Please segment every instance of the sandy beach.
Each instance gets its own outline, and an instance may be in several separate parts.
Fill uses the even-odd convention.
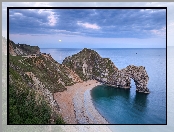
[[[57,102],[59,105],[60,109],[60,113],[63,117],[65,122],[68,124],[108,124],[108,123],[98,112],[95,108],[92,102],[90,92],[91,89],[98,85],[100,85],[100,83],[94,80],[90,80],[81,83],[77,83],[71,86],[67,86],[67,90],[63,92],[58,92],[54,94],[54,98]]]

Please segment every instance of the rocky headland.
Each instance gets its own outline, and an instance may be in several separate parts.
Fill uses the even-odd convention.
[[[39,54],[40,52],[40,48],[37,46],[32,46],[25,44],[18,44],[20,43],[16,44],[11,40],[9,40],[9,53],[14,56],[19,55],[26,55],[35,54]]]
[[[70,68],[71,69],[78,74],[81,79],[84,80],[84,81],[93,79],[103,83],[103,84],[111,86],[118,88],[130,88],[131,81],[131,77],[134,81],[136,86],[136,91],[139,92],[145,93],[149,93],[149,89],[147,88],[147,84],[149,79],[148,75],[145,69],[146,68],[142,66],[138,66],[130,65],[123,69],[119,70],[109,58],[103,58],[95,51],[90,49],[84,48],[83,50],[76,54],[68,57],[63,60],[63,64]]]

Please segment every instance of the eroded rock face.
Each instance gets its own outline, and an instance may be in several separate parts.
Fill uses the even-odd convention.
[[[110,86],[122,88],[130,88],[131,81],[131,77],[134,81],[136,86],[136,91],[138,92],[149,93],[149,88],[148,90],[147,85],[149,78],[145,69],[146,68],[142,66],[138,66],[130,65],[123,69],[119,70],[109,58],[102,58],[96,51],[89,49],[86,48],[84,49],[78,53],[70,57],[71,56],[68,57],[63,60],[63,64],[65,65],[77,73],[82,80],[87,80],[94,79],[103,83]]]
[[[149,93],[149,89],[147,88],[147,84],[149,79],[148,75],[145,69],[145,67],[141,66],[138,67],[133,65],[130,65],[126,67],[125,70],[125,71],[129,77],[133,79],[135,83],[136,87],[136,91],[139,92]]]

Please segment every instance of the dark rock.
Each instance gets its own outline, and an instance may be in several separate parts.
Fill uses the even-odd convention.
[[[32,46],[25,44],[15,44],[13,41],[9,40],[9,53],[12,55],[16,55],[14,56],[19,55],[24,55],[39,54],[40,52],[40,48],[37,46]]]

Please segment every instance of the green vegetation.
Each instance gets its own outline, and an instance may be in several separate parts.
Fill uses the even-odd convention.
[[[21,49],[25,52],[29,54],[37,54],[35,53],[40,52],[40,50],[38,46],[32,46],[24,44],[19,44],[15,46]]]
[[[85,61],[87,65],[88,71],[89,73],[90,71],[89,69],[93,68],[92,69],[92,73],[89,74],[91,74],[95,77],[101,77],[101,73],[103,73],[107,68],[108,70],[108,75],[112,75],[115,71],[113,64],[113,62],[108,58],[104,58],[100,57],[100,55],[95,51],[90,49],[84,48],[83,50],[76,54],[71,56],[72,57],[68,57],[63,60],[63,64],[65,65],[76,72],[81,79],[85,81],[86,80],[90,78],[87,78],[83,73],[83,69],[82,69],[84,62]]]
[[[48,122],[49,118],[49,114],[47,114],[51,111],[46,106],[46,102],[45,105],[44,107],[44,102],[41,103],[41,105],[36,105],[36,102],[34,97],[34,93],[31,93],[29,96],[29,90],[23,90],[21,91],[12,85],[10,85],[9,88],[9,123],[12,124],[39,124],[43,123],[44,124]]]
[[[47,104],[47,102],[42,99],[38,100],[35,100],[35,96],[34,90],[30,90],[25,88],[20,88],[13,85],[9,85],[9,124],[50,124],[50,120],[51,114],[52,113],[50,108]],[[63,124],[65,123],[60,115],[55,118],[56,121],[55,124]]]
[[[66,90],[65,86],[60,83],[57,83],[57,80],[62,76],[58,76],[64,73],[59,73],[55,69],[56,66],[49,61],[51,60],[45,60],[44,57],[32,58],[24,58],[21,56],[13,56],[9,55],[9,123],[12,124],[65,124],[62,117],[58,114],[54,114],[54,116],[52,116],[54,112],[51,109],[48,102],[45,100],[42,94],[40,94],[33,89],[35,88],[33,79],[24,73],[27,72],[32,72],[39,81],[43,83],[47,89],[51,91],[53,93],[58,91],[62,91]],[[68,79],[66,75],[65,76],[62,80],[68,83]],[[38,64],[37,66],[36,62],[43,60],[43,64],[39,63]]]
[[[43,98],[42,96],[36,100],[36,94],[34,90],[26,84],[32,80],[26,76],[25,75],[25,80],[21,77],[19,73],[14,70],[15,69],[10,68],[9,71],[10,77],[12,81],[10,81],[9,90],[9,123],[12,124],[49,124],[52,111],[51,110],[47,103]],[[55,123],[63,124],[65,123],[62,118],[61,116],[56,116],[58,117],[55,117],[56,122]]]
[[[43,56],[41,56],[34,58],[24,58],[21,56],[12,56],[10,55],[9,59],[11,67],[12,66],[14,66],[15,70],[22,74],[23,76],[24,72],[32,72],[48,89],[49,90],[54,93],[66,90],[65,85],[66,86],[73,85],[72,79],[68,77],[68,73],[66,73],[66,68],[62,66],[59,63],[58,67],[56,64],[58,64],[53,62],[53,64],[50,60],[46,60]],[[58,79],[61,79],[63,83],[64,81],[65,86],[56,81],[60,80]],[[55,70],[59,67],[60,71]]]
[[[83,80],[85,80],[85,77],[82,71],[82,68],[79,68],[75,69],[76,74]]]

